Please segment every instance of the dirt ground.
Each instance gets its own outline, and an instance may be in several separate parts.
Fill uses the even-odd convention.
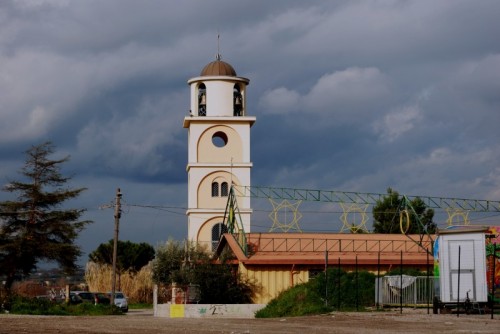
[[[500,315],[495,315],[493,320],[490,315],[468,315],[462,314],[458,317],[450,314],[444,315],[427,314],[427,310],[410,310],[404,309],[402,315],[398,309],[393,311],[356,313],[346,312],[336,312],[327,315],[291,318],[259,319],[176,319],[153,317],[151,310],[130,310],[128,314],[123,316],[75,317],[48,316],[0,315],[0,333],[106,333],[142,333],[233,333],[299,333],[303,334],[322,333],[403,333],[407,334],[416,333],[500,333]]]

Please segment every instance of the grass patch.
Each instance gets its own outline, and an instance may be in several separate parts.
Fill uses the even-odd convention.
[[[120,309],[113,305],[94,305],[90,303],[84,303],[73,305],[62,302],[54,302],[47,299],[43,299],[19,297],[15,297],[11,299],[9,313],[14,314],[41,315],[57,315],[64,316],[68,315],[77,316],[88,316],[111,315],[119,315],[123,314]]]
[[[19,297],[15,297],[12,301],[10,305],[10,313],[15,314],[42,315],[69,315],[64,309],[61,304],[56,304],[46,299],[35,299]]]
[[[153,308],[153,304],[145,303],[135,303],[133,304],[129,304],[129,309],[151,309]]]

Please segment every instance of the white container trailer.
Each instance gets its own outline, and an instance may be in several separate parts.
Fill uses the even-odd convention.
[[[439,230],[438,247],[439,252],[440,288],[440,303],[451,303],[464,302],[468,296],[471,302],[478,303],[486,303],[488,299],[487,292],[486,263],[486,255],[485,238],[488,228],[479,228],[462,228]]]

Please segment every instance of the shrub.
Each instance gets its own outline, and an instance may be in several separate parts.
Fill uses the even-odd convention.
[[[237,266],[231,265],[227,263],[213,263],[210,257],[210,253],[204,248],[200,247],[194,243],[187,243],[183,244],[170,239],[166,244],[159,247],[156,251],[156,256],[152,266],[153,279],[155,283],[168,285],[174,282],[180,285],[185,285],[192,284],[199,285],[201,293],[200,303],[217,304],[237,304],[250,303],[254,288],[250,281],[245,279],[238,273]]]
[[[328,283],[328,294],[327,296],[328,304],[336,308],[351,309],[361,306],[369,306],[375,303],[374,297],[375,293],[375,275],[366,271],[362,271],[358,272],[357,277],[355,272],[348,272],[336,269],[328,269],[327,275]],[[326,289],[325,282],[325,274],[320,274],[310,283],[314,285],[318,291],[324,298]]]
[[[10,313],[15,314],[42,315],[90,315],[94,316],[101,315],[117,315],[122,314],[120,309],[113,305],[96,305],[89,303],[83,303],[75,305],[70,305],[63,302],[55,302],[48,299],[31,298],[16,296],[10,299]]]
[[[347,272],[336,269],[328,269],[326,277],[324,273],[320,274],[313,279],[306,283],[298,285],[284,291],[270,302],[267,306],[256,313],[256,317],[263,318],[272,317],[299,316],[324,313],[332,311],[334,308],[347,309],[356,309],[356,306],[361,307],[370,306],[374,304],[375,287],[375,275],[365,271],[358,272],[357,277],[355,272]],[[326,289],[326,280],[328,283],[328,289]],[[327,291],[327,299],[325,302],[325,295]]]
[[[243,304],[252,302],[252,285],[247,281],[243,279],[236,269],[227,264],[216,264],[207,263],[195,265],[192,269],[192,283],[200,285],[201,295],[200,303],[223,304]]]
[[[309,283],[298,285],[284,291],[277,297],[272,300],[267,306],[256,313],[257,318],[279,317],[292,316],[299,316],[324,313],[332,310],[325,305],[325,304],[317,290],[313,285]]]
[[[50,300],[46,299],[29,298],[25,297],[15,296],[10,303],[11,307],[10,312],[16,314],[44,315],[52,314],[53,308],[57,315],[63,315],[62,309],[54,309],[54,305]]]

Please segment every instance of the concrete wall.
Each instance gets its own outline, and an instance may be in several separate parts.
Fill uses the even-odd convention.
[[[154,317],[180,318],[254,318],[256,312],[266,306],[265,304],[155,304],[154,309]]]
[[[181,318],[254,318],[257,311],[265,307],[267,304],[174,304],[170,303],[160,304],[158,302],[158,286],[154,284],[153,297],[154,317]]]

